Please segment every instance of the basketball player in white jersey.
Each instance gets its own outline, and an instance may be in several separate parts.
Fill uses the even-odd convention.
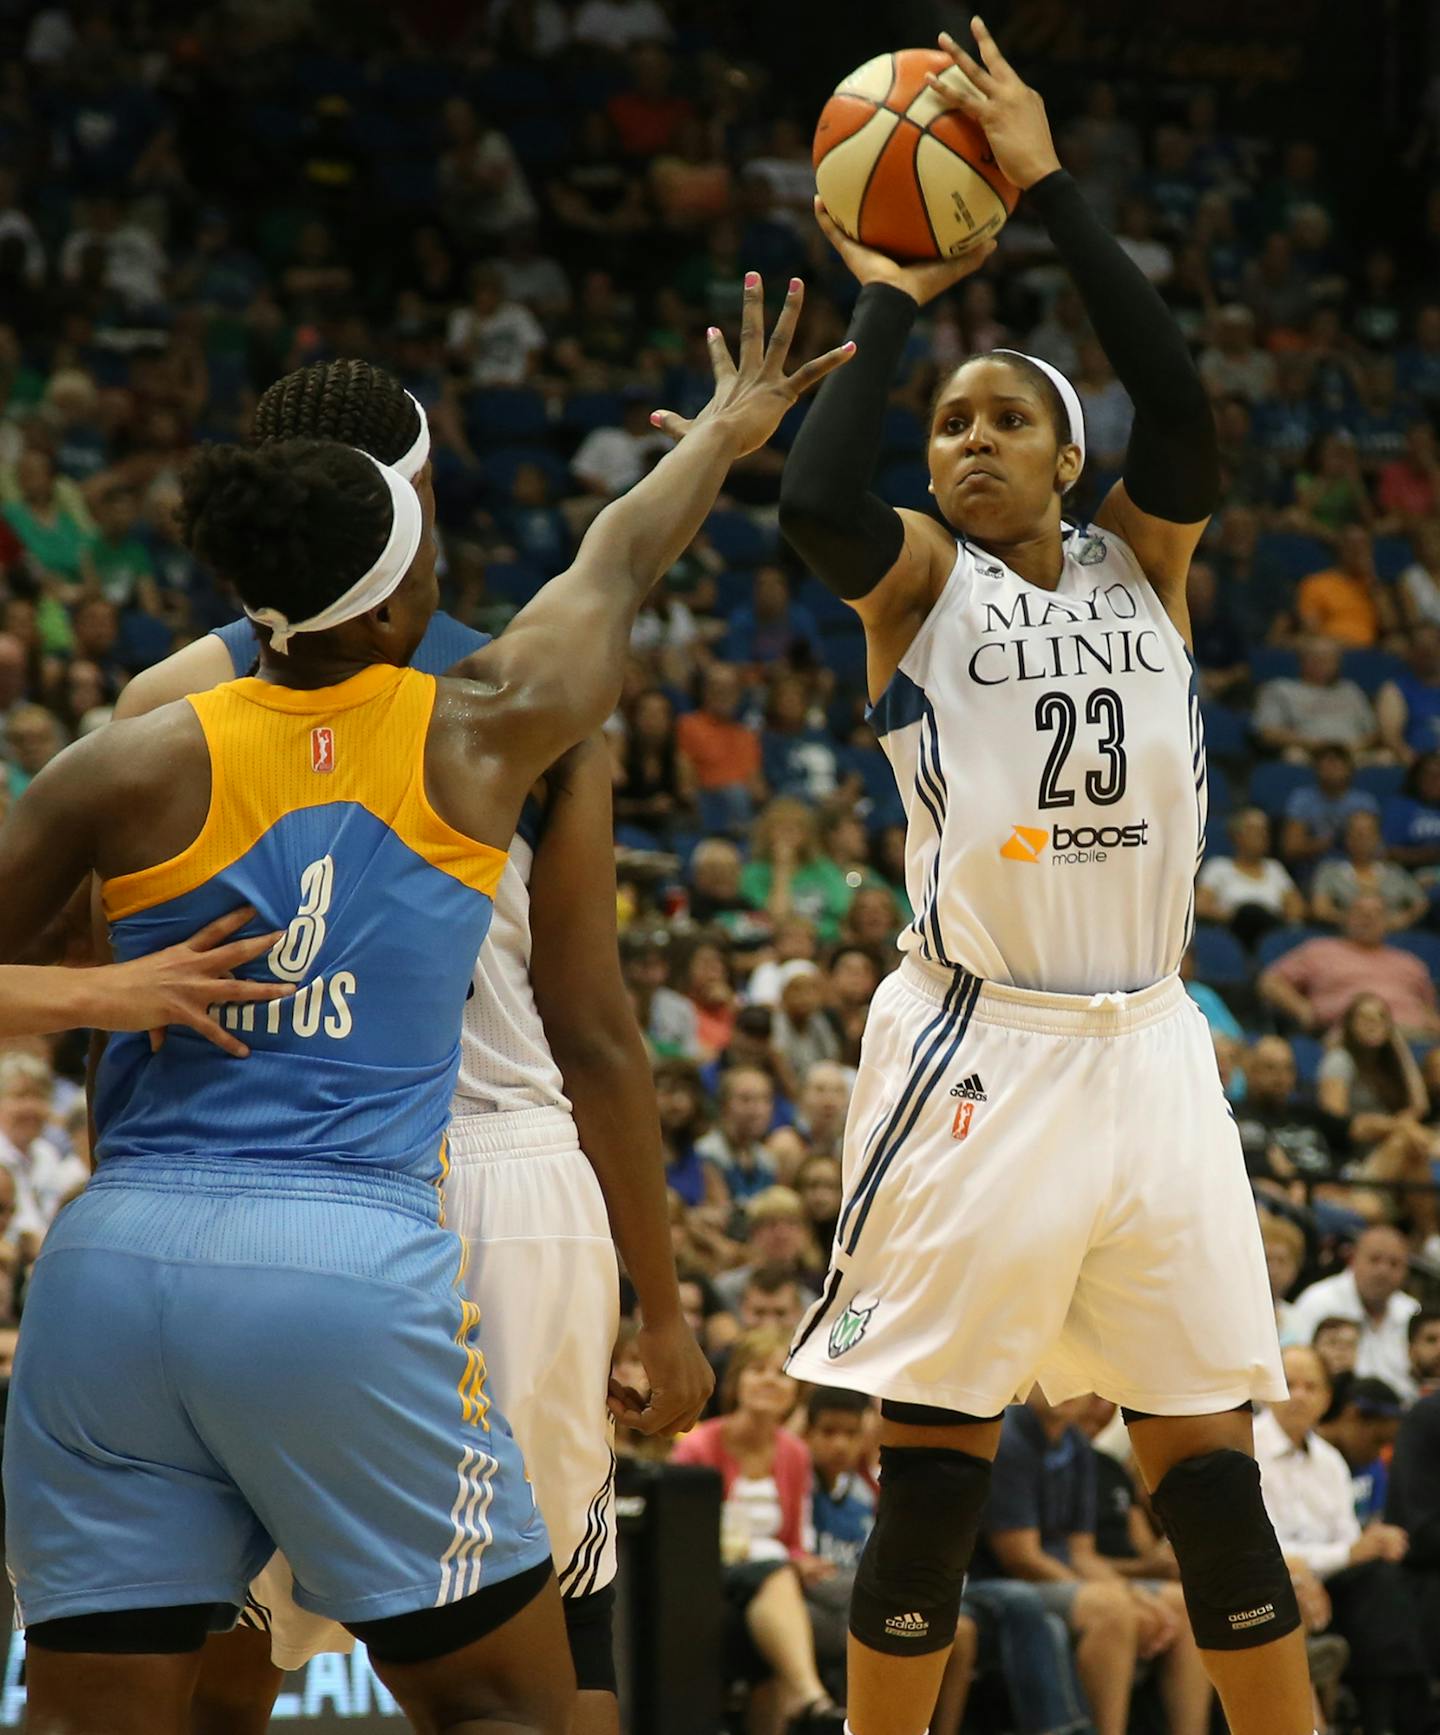
[[[682,1431],[694,1423],[714,1380],[681,1315],[670,1241],[656,1106],[645,1049],[619,972],[609,756],[593,742],[573,750],[548,775],[513,841],[464,1018],[445,1193],[446,1218],[470,1243],[466,1285],[482,1312],[489,1379],[520,1444],[552,1540],[580,1691],[574,1735],[607,1735],[619,1729],[611,1631],[616,1538],[607,1390],[619,1305],[616,1241],[640,1300],[644,1329],[638,1342],[653,1387],[647,1401],[619,1393],[610,1406],[645,1432]],[[255,1583],[241,1629],[209,1641],[195,1705],[194,1735],[245,1735],[267,1728],[282,1669],[297,1668],[320,1651],[352,1648],[345,1629],[294,1604],[288,1567],[278,1555]],[[269,388],[256,410],[258,438],[347,437],[401,470],[423,495],[430,489],[429,439],[423,411],[392,377],[364,362],[345,361],[301,369]],[[255,653],[248,621],[198,641],[135,679],[121,695],[116,717],[134,716],[247,671]],[[441,673],[485,641],[450,617],[439,615],[414,661],[425,672]]]
[[[883,1399],[882,1491],[852,1600],[848,1704],[853,1735],[922,1735],[944,1668],[1005,1408],[1039,1380],[1052,1402],[1094,1391],[1125,1405],[1138,1461],[1176,1552],[1193,1628],[1235,1735],[1311,1735],[1312,1709],[1295,1595],[1260,1496],[1249,1405],[1285,1393],[1255,1211],[1206,1029],[1176,976],[1190,933],[1205,814],[1205,769],[1184,592],[1190,559],[1218,493],[1214,421],[1185,345],[1166,308],[1059,167],[1041,99],[1020,80],[977,18],[978,61],[941,37],[970,89],[951,103],[983,124],[1000,168],[1025,191],[1028,214],[1045,225],[1137,413],[1124,473],[1090,524],[1067,524],[1062,500],[1084,465],[1084,425],[1074,388],[1049,366],[1004,350],[971,359],[940,385],[929,433],[931,485],[942,520],[891,509],[869,492],[889,390],[918,307],[984,259],[901,267],[821,225],[863,286],[852,328],[858,358],[820,394],[793,447],[781,489],[781,528],[812,570],[855,607],[865,625],[873,716],[908,808],[907,883],[916,914],[901,942],[906,957],[873,1001],[845,1141],[845,1196],[826,1287],[797,1334],[789,1370],[801,1379],[861,1388]]]

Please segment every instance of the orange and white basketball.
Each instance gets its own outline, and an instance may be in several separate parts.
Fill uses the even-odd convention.
[[[879,55],[845,78],[823,108],[812,145],[818,192],[833,219],[853,239],[899,260],[947,258],[998,232],[1018,202],[1019,190],[1000,172],[981,127],[959,111],[947,110],[925,82],[926,73],[938,74],[942,82],[964,88],[966,76],[939,50],[908,49]]]

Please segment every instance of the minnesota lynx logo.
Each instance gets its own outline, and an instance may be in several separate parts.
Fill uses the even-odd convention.
[[[864,1336],[871,1318],[879,1304],[879,1298],[857,1296],[845,1309],[830,1331],[828,1343],[829,1357],[835,1359],[852,1349]]]

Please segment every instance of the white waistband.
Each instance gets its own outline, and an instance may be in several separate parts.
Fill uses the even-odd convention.
[[[1112,1036],[1128,1033],[1162,1021],[1189,999],[1178,976],[1171,976],[1138,991],[1074,995],[1019,988],[988,981],[980,982],[972,1017],[979,1023],[1059,1035]],[[944,1005],[958,978],[963,995],[978,981],[965,973],[933,965],[907,953],[901,964],[901,974],[908,987],[936,1005]]]
[[[580,1151],[578,1133],[573,1116],[561,1110],[542,1107],[517,1111],[455,1116],[452,1120],[446,1137],[451,1163],[492,1159],[524,1158]]]

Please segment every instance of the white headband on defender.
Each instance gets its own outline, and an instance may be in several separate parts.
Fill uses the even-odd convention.
[[[1015,355],[1025,360],[1045,374],[1056,387],[1066,411],[1070,434],[1070,442],[1079,447],[1082,469],[1086,458],[1086,445],[1083,409],[1075,388],[1062,372],[1043,359],[1014,349],[1004,348],[992,353]]]
[[[419,432],[410,449],[393,463],[392,467],[406,480],[413,483],[429,459],[431,443],[427,415],[418,400],[407,390],[405,394],[415,408],[419,421]]]
[[[296,634],[322,631],[346,623],[383,603],[395,591],[416,555],[423,531],[423,511],[413,485],[399,470],[363,454],[374,465],[385,481],[392,502],[392,523],[387,541],[375,565],[358,582],[324,609],[309,618],[292,623],[280,610],[268,607],[244,610],[251,621],[271,629],[270,648],[285,655],[288,640]]]

